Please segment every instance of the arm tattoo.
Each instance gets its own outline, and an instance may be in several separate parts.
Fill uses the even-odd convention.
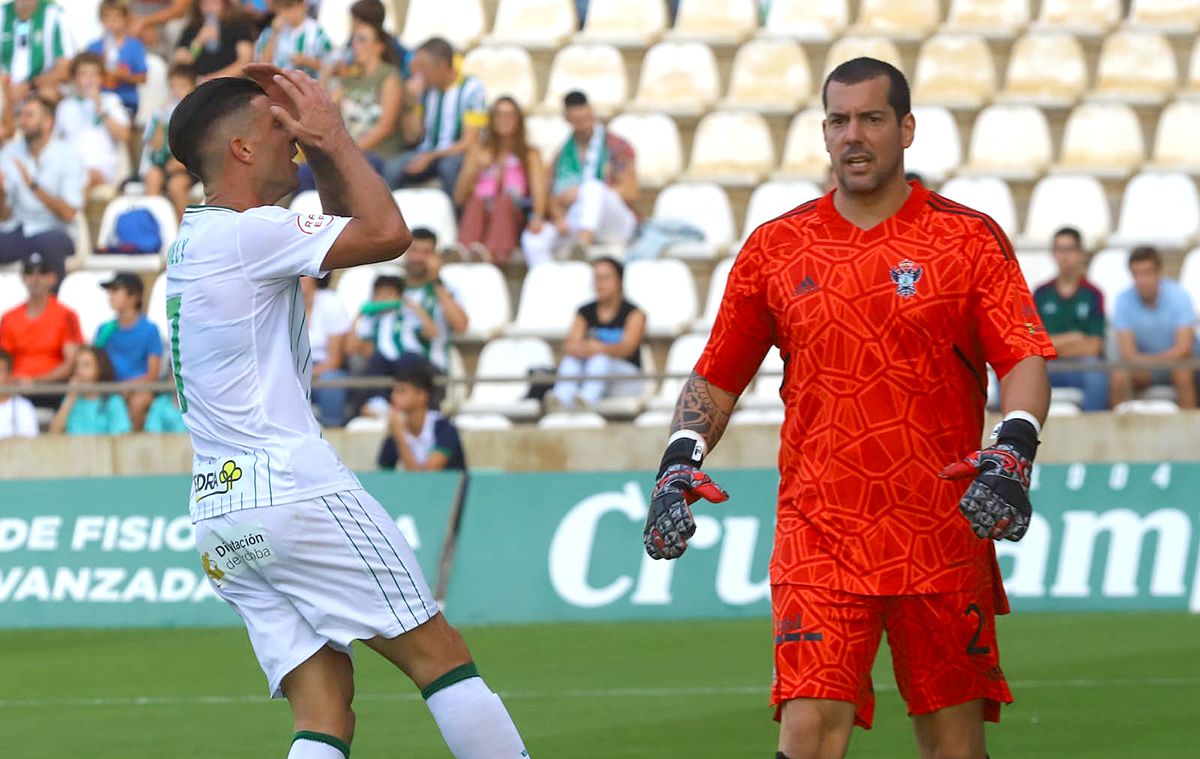
[[[347,200],[349,193],[345,178],[339,170],[333,158],[327,154],[311,148],[306,148],[306,156],[313,173],[321,203],[323,213],[338,216],[352,216]]]
[[[726,427],[737,397],[713,385],[701,375],[693,372],[683,386],[671,424],[671,433],[681,430],[693,430],[703,437],[710,451],[721,438]]]

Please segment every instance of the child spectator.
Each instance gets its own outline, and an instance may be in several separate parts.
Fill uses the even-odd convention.
[[[99,10],[100,19],[105,31],[104,36],[87,47],[86,52],[100,55],[104,63],[105,74],[103,88],[106,93],[116,94],[129,113],[131,122],[135,118],[139,104],[138,86],[146,81],[147,75],[146,52],[141,40],[129,33],[131,16],[128,0],[102,0]]]
[[[171,155],[167,138],[170,116],[180,101],[196,87],[196,69],[189,64],[173,64],[168,71],[169,100],[159,111],[151,115],[146,126],[140,171],[147,195],[162,195],[165,186],[167,195],[175,207],[177,214],[181,219],[188,203],[190,190],[196,179]]]
[[[147,319],[143,312],[144,285],[139,276],[129,272],[120,272],[101,286],[108,290],[110,304],[118,316],[99,327],[93,345],[105,351],[113,367],[116,381],[137,384],[151,383],[158,380],[161,373],[163,348],[159,329]],[[129,390],[125,398],[133,428],[139,431],[144,425],[148,410],[154,399],[154,393],[148,390]]]
[[[58,138],[73,145],[82,157],[87,173],[86,189],[115,183],[121,152],[126,150],[130,132],[130,117],[119,96],[111,92],[103,92],[104,61],[99,55],[92,53],[80,53],[71,64],[71,72],[75,93],[58,104],[55,121],[55,133]]]
[[[404,359],[394,376],[389,417],[389,434],[378,453],[377,462],[381,469],[401,469],[409,471],[465,470],[465,458],[459,434],[452,422],[430,407],[430,400],[434,393],[434,370],[430,364],[419,357],[409,356]]]
[[[518,248],[520,235],[528,217],[528,226],[533,234],[540,233],[546,217],[547,189],[546,175],[539,151],[527,144],[524,115],[514,98],[503,96],[494,103],[489,113],[488,126],[481,143],[474,145],[469,151],[455,188],[454,203],[463,208],[459,229],[459,242],[484,255],[485,259],[502,265],[507,262],[513,250]]]
[[[175,62],[194,64],[200,83],[210,79],[227,76],[240,76],[245,65],[253,60],[255,32],[232,0],[194,0],[189,23],[180,36],[174,56]]]
[[[94,391],[80,391],[76,389],[68,392],[50,424],[50,432],[55,434],[82,435],[117,435],[131,432],[131,425],[126,406],[120,394],[106,394]],[[70,381],[71,385],[85,385],[103,382],[113,382],[115,378],[112,364],[105,352],[92,346],[85,346],[80,349]]]
[[[323,59],[327,57],[332,48],[330,41],[315,19],[309,18],[305,0],[274,0],[275,15],[271,25],[263,30],[257,40],[255,51],[255,61],[270,63],[284,69],[301,68],[315,78],[319,75]]]
[[[13,437],[35,437],[39,432],[35,409],[27,398],[3,392],[0,396],[0,438]],[[0,349],[0,387],[15,382],[12,375],[13,357],[6,352]]]

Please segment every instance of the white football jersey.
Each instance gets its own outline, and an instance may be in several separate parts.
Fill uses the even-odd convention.
[[[183,418],[190,432],[195,456],[189,505],[193,521],[248,508],[289,503],[362,487],[355,476],[341,463],[333,447],[323,439],[310,402],[312,361],[304,303],[298,280],[300,275],[320,276],[321,262],[350,219],[323,215],[302,215],[270,205],[241,212],[214,206],[194,206],[187,209],[178,236],[168,252],[167,299],[171,361]]]

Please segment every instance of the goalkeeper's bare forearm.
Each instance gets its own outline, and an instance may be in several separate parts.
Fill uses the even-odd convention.
[[[693,371],[685,382],[678,399],[671,425],[671,434],[684,430],[695,432],[705,441],[707,450],[711,450],[722,437],[737,399],[737,395],[732,394],[710,383],[707,379]]]
[[[1030,356],[1018,362],[1005,376],[1001,381],[1001,412],[1005,415],[1015,411],[1024,411],[1035,417],[1039,425],[1044,424],[1048,411],[1050,396],[1050,388],[1045,357],[1037,356]]]

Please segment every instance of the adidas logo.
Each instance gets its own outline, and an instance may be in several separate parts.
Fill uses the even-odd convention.
[[[803,280],[796,284],[794,291],[794,296],[801,296],[811,294],[820,290],[820,287],[811,276],[806,276]]]

